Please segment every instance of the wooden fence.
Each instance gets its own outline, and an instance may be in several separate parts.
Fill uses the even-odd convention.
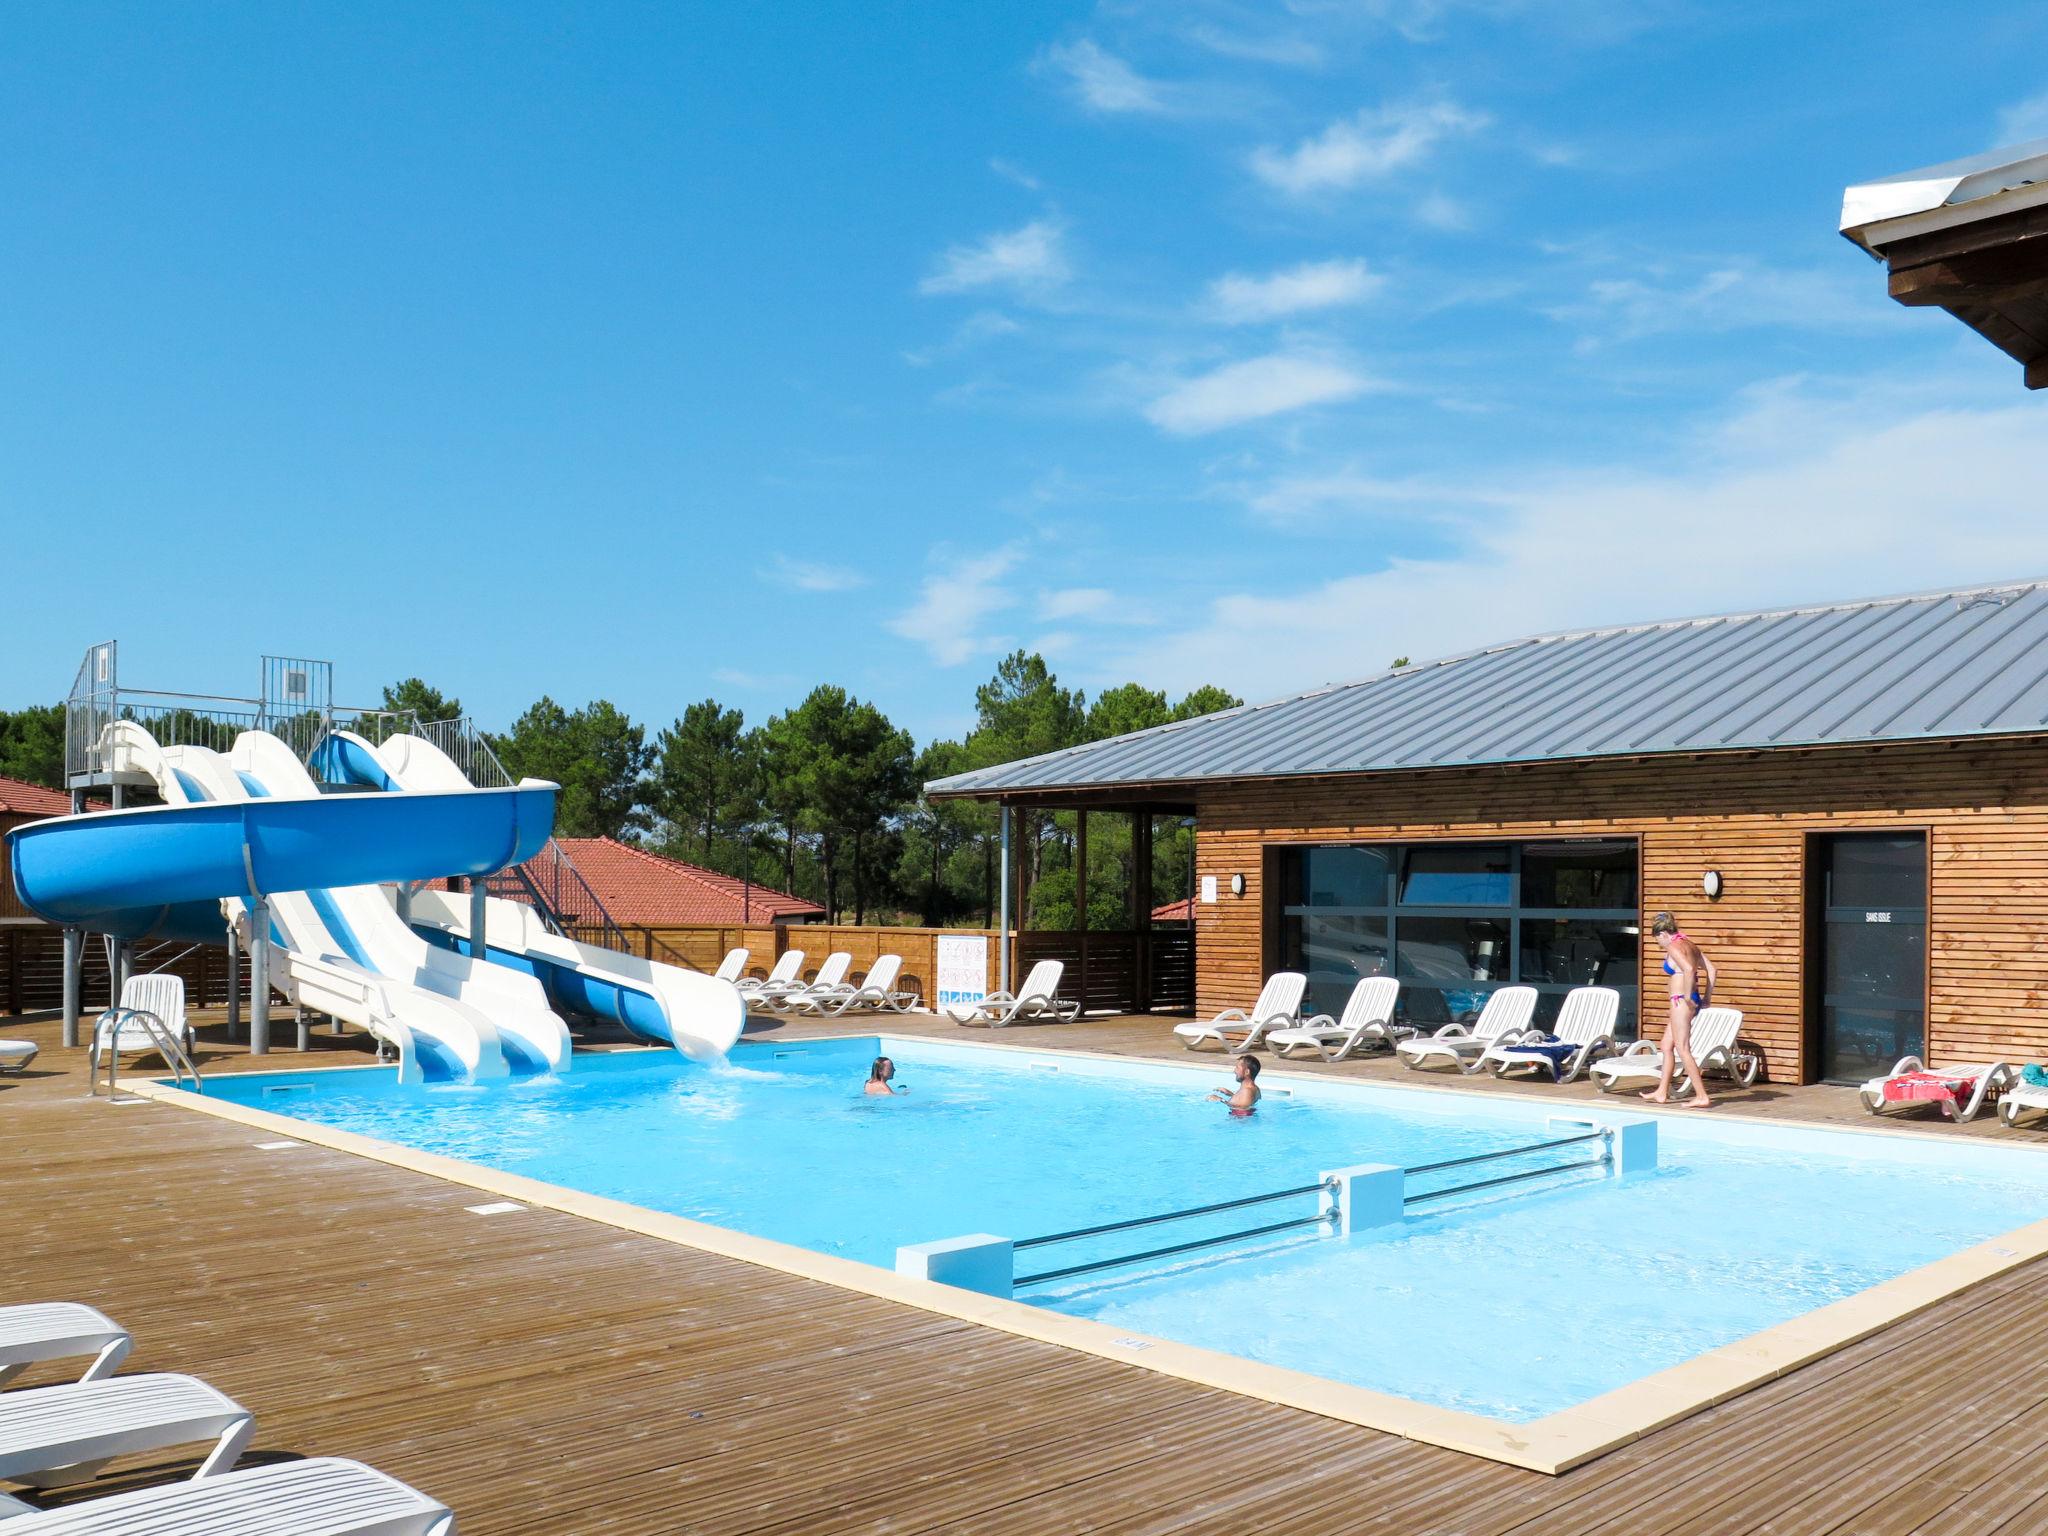
[[[63,930],[37,922],[0,924],[0,1014],[54,1012],[62,1007]],[[225,947],[164,943],[138,943],[133,956],[133,975],[165,970],[184,978],[188,1007],[223,1005],[228,1001],[228,956]],[[111,1004],[106,946],[100,936],[88,933],[83,950],[82,1009],[88,1016]]]

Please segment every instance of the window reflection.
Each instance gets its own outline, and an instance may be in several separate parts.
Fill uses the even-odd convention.
[[[1406,851],[1400,900],[1403,905],[1505,906],[1512,901],[1512,868],[1510,852],[1506,846],[1454,844],[1417,847]]]

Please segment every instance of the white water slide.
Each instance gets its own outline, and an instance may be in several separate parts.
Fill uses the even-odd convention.
[[[485,902],[486,954],[498,968],[516,968],[538,978],[558,1007],[617,1021],[637,1038],[668,1043],[694,1060],[721,1058],[739,1037],[746,1020],[745,1002],[731,983],[672,965],[579,942],[549,930],[540,913],[527,903],[490,898]],[[375,746],[351,732],[334,732],[342,750],[334,755],[335,766],[377,788],[438,793],[475,789],[459,764],[423,737],[400,733]],[[470,945],[468,898],[424,888],[410,896],[410,922],[424,934],[467,955]]]
[[[511,1071],[568,1070],[572,1051],[568,1031],[534,976],[462,956],[428,943],[399,920],[382,886],[271,893],[272,982],[296,1003],[366,1029],[398,1049],[402,1076],[419,1078],[422,1055],[433,1057],[445,1075],[476,1079],[503,1077]],[[265,732],[242,732],[228,756],[197,746],[162,747],[140,726],[121,721],[108,729],[118,767],[149,774],[167,804],[318,797],[320,791],[286,743]],[[221,905],[247,944],[249,916],[246,904],[229,897]]]

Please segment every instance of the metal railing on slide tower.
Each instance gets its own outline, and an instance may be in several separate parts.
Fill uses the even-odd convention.
[[[263,656],[260,690],[253,698],[123,687],[118,677],[118,642],[107,641],[88,649],[66,700],[65,783],[71,790],[154,788],[145,776],[117,771],[107,752],[106,728],[119,720],[141,725],[163,746],[197,745],[225,753],[243,730],[265,730],[285,741],[302,762],[313,763],[320,744],[335,730],[350,730],[377,744],[401,732],[419,734],[449,756],[476,787],[509,787],[515,783],[472,718],[423,722],[415,710],[335,704],[331,663],[319,660]],[[622,951],[629,949],[627,938],[559,842],[553,837],[531,861],[486,878],[488,893],[536,906],[550,930]]]

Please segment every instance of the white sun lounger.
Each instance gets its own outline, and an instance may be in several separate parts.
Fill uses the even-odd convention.
[[[19,1072],[26,1068],[39,1053],[39,1046],[34,1042],[24,1040],[0,1039],[0,1072]]]
[[[794,985],[800,984],[800,974],[806,955],[802,949],[791,949],[783,952],[765,978],[742,977],[733,983],[743,999],[750,1001],[764,1000],[770,992],[778,994]]]
[[[1998,1114],[2007,1127],[2016,1127],[2024,1117],[2048,1112],[2048,1085],[2029,1083],[2022,1076],[2014,1074],[1999,1101]]]
[[[764,985],[756,997],[766,1007],[778,1009],[795,1008],[812,994],[831,995],[844,986],[851,961],[850,952],[836,951],[828,954],[814,978],[808,983],[797,981],[776,986]]]
[[[1389,975],[1361,978],[1352,989],[1340,1019],[1320,1014],[1300,1024],[1267,1031],[1264,1042],[1283,1057],[1291,1057],[1298,1051],[1315,1050],[1326,1061],[1335,1062],[1374,1046],[1390,1047],[1399,1039],[1414,1035],[1414,1029],[1392,1022],[1401,982]]]
[[[1398,1057],[1411,1069],[1455,1067],[1467,1072],[1475,1071],[1483,1054],[1497,1042],[1516,1041],[1528,1032],[1538,993],[1532,986],[1508,986],[1491,992],[1478,1016],[1469,1026],[1458,1022],[1447,1023],[1432,1034],[1402,1041],[1395,1046]]]
[[[0,1495],[0,1527],[13,1536],[271,1536],[455,1536],[455,1516],[446,1506],[361,1463],[337,1458],[316,1458],[274,1464],[124,1493],[7,1519],[5,1497]]]
[[[110,1043],[117,1043],[122,1056],[162,1055],[164,1046],[142,1023],[120,1016],[130,1010],[149,1013],[159,1020],[170,1036],[190,1052],[194,1043],[194,1033],[188,1022],[183,979],[174,974],[158,973],[131,977],[123,984],[118,1007],[120,1011],[110,1010],[97,1022],[89,1049],[89,1062],[95,1070]]]
[[[714,973],[714,979],[737,983],[742,979],[751,952],[746,947],[736,947],[729,950]]]
[[[792,1011],[822,1016],[839,1016],[854,1010],[903,1013],[917,1006],[920,994],[895,988],[902,966],[901,956],[886,954],[879,957],[858,985],[846,982],[830,987],[815,984],[810,990],[789,1000]]]
[[[95,1357],[79,1380],[94,1381],[110,1375],[128,1354],[133,1342],[129,1333],[97,1310],[79,1303],[53,1302],[0,1307],[0,1385],[11,1379],[34,1363],[87,1356]]]
[[[1547,1073],[1555,1083],[1571,1083],[1596,1060],[1617,1049],[1613,1034],[1620,1001],[1618,992],[1611,988],[1588,986],[1573,989],[1564,999],[1556,1024],[1553,1042],[1496,1042],[1481,1055],[1481,1066],[1492,1065],[1495,1075],[1504,1077],[1513,1070],[1532,1070]],[[1568,1054],[1541,1047],[1547,1044],[1572,1047]]]
[[[1057,995],[1064,969],[1063,961],[1055,959],[1037,961],[1015,994],[999,990],[963,1010],[955,1005],[942,1010],[958,1024],[1003,1027],[1023,1019],[1051,1019],[1061,1022],[1072,1022],[1081,1013],[1079,1000],[1060,1001]]]
[[[44,1487],[56,1487],[87,1480],[110,1458],[211,1440],[217,1442],[193,1476],[201,1478],[231,1469],[254,1430],[253,1415],[237,1403],[192,1376],[149,1373],[0,1393],[0,1477]]]
[[[1188,1021],[1174,1026],[1175,1035],[1187,1049],[1196,1050],[1210,1041],[1232,1054],[1243,1054],[1257,1047],[1268,1029],[1288,1027],[1299,1023],[1300,1006],[1307,979],[1302,973],[1283,971],[1268,977],[1251,1012],[1229,1008],[1207,1023]]]
[[[1974,1118],[1988,1104],[1998,1101],[2010,1085],[2019,1081],[2019,1070],[2006,1063],[1973,1064],[1932,1069],[1926,1067],[1921,1057],[1910,1055],[1899,1060],[1888,1073],[1865,1082],[1858,1090],[1859,1100],[1872,1115],[1917,1111],[1935,1106],[1944,1117],[1965,1122]],[[1950,1098],[1933,1097],[1887,1101],[1884,1096],[1885,1085],[1894,1079],[1919,1074],[1953,1080],[1958,1096]]]
[[[1702,1072],[1731,1077],[1746,1087],[1754,1083],[1761,1070],[1761,1059],[1736,1047],[1743,1018],[1741,1010],[1717,1005],[1700,1010],[1692,1025],[1693,1052]],[[1615,1092],[1657,1081],[1661,1077],[1663,1061],[1661,1049],[1649,1040],[1637,1040],[1622,1053],[1592,1063],[1592,1079],[1602,1091]],[[1684,1076],[1681,1065],[1674,1073],[1674,1092],[1690,1092],[1690,1084],[1681,1085]]]

